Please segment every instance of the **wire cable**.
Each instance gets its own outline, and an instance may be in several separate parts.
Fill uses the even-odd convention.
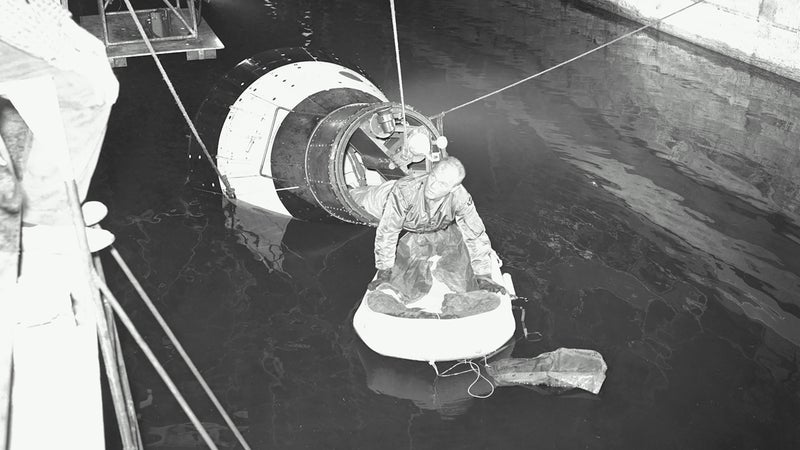
[[[655,21],[640,27],[595,48],[585,52],[542,71],[501,88],[449,109],[430,117],[432,119],[438,119],[449,113],[470,105],[523,83],[538,77],[549,72],[613,44],[623,39],[646,29],[652,27],[669,18],[700,3],[704,3],[706,0],[699,0],[669,14]]]
[[[404,128],[406,124],[406,119],[404,95],[403,83],[399,49],[399,41],[397,27],[395,4],[395,0],[390,0],[390,8],[391,12],[393,36],[394,42],[399,87],[399,89],[401,108],[401,122]],[[402,141],[401,143],[404,148],[405,146],[405,133],[402,133],[401,137]]]
[[[225,176],[219,170],[197,130],[190,118],[174,87],[158,57],[150,41],[129,0],[124,0],[127,8],[147,48],[154,60],[159,71],[192,133],[200,146],[208,161],[224,185],[225,188],[224,193],[228,199],[235,199],[235,192]]]

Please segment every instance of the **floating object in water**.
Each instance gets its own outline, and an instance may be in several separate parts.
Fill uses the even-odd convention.
[[[606,363],[598,352],[591,350],[560,348],[554,351],[542,354],[534,358],[513,358],[498,360],[487,367],[487,372],[500,385],[520,384],[529,385],[543,385],[559,388],[579,388],[597,394],[600,390],[604,381],[607,368]]]
[[[366,292],[353,318],[354,329],[370,349],[384,356],[427,362],[469,360],[485,356],[498,350],[512,337],[516,327],[511,305],[514,288],[509,275],[500,273],[500,259],[492,252],[492,280],[505,287],[508,293],[503,295],[477,290],[470,266],[469,255],[457,229],[451,227],[433,234],[421,235],[409,233],[401,237],[391,283],[383,283],[377,290]]]
[[[495,351],[506,343],[513,335],[515,325],[508,295],[488,294],[500,297],[495,308],[465,317],[452,316],[448,318],[438,318],[435,312],[426,316],[406,317],[377,311],[370,306],[366,294],[354,316],[354,326],[361,339],[374,351],[385,356],[420,361],[452,361],[479,358]]]

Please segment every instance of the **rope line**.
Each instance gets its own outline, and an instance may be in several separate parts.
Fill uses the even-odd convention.
[[[219,170],[188,114],[175,89],[160,61],[149,39],[147,38],[146,33],[133,8],[129,0],[124,0],[127,8],[148,50],[153,58],[158,69],[192,133],[200,146],[208,161],[225,186],[224,194],[229,199],[235,199],[235,193],[227,179]]]
[[[578,55],[533,75],[491,92],[430,117],[432,119],[440,118],[449,113],[470,105],[511,88],[547,73],[606,47],[641,31],[654,26],[667,19],[677,14],[698,4],[706,2],[704,0],[700,0],[679,9],[648,24],[642,26],[595,48]]]
[[[395,0],[390,0],[390,5],[392,24],[393,36],[395,51],[399,88],[401,108],[401,123],[405,128],[406,120],[404,93],[399,49],[399,41],[397,27],[395,4]],[[405,146],[405,133],[401,133],[401,146]]]
[[[495,385],[489,378],[483,375],[478,364],[471,360],[465,359],[457,362],[446,370],[439,372],[438,368],[435,361],[429,361],[429,365],[433,367],[437,377],[443,378],[456,376],[472,372],[476,374],[476,377],[467,388],[467,393],[474,398],[484,399],[492,396],[495,390]],[[472,392],[473,387],[482,379],[484,380],[490,385],[490,391],[486,394],[477,394]],[[468,365],[469,369],[454,373],[449,373],[452,369],[462,364]],[[484,355],[484,366],[488,366],[487,358]]]
[[[218,449],[208,433],[177,388],[146,342],[140,334],[131,320],[108,287],[103,281],[94,269],[92,272],[92,280],[101,291],[116,313],[118,317],[144,353],[190,420],[208,447],[213,450]]]
[[[134,275],[115,247],[111,247],[110,252],[159,324],[172,343],[175,348],[199,383],[239,442],[244,450],[250,450],[249,446],[209,386],[180,343]]]

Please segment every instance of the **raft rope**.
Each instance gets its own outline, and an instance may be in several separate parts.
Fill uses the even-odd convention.
[[[465,359],[457,362],[446,370],[439,372],[438,368],[435,361],[429,361],[429,365],[433,367],[437,377],[443,377],[441,378],[456,376],[472,372],[476,374],[476,377],[468,387],[467,392],[471,397],[482,399],[489,398],[495,392],[495,385],[490,379],[483,374],[479,365],[472,360]],[[486,381],[485,382],[489,384],[490,390],[488,394],[477,394],[472,392],[473,387],[482,379]],[[468,365],[469,369],[460,372],[448,373],[462,364]],[[483,356],[484,366],[488,366],[487,356]]]
[[[390,5],[392,24],[393,36],[395,51],[396,62],[398,78],[399,89],[401,108],[401,123],[405,128],[406,122],[405,104],[404,97],[404,92],[401,66],[399,48],[399,40],[397,26],[395,4],[395,0],[390,0]],[[405,133],[401,133],[401,145],[405,147]]]
[[[173,85],[158,57],[148,37],[129,0],[124,0],[127,8],[138,30],[162,77],[174,99],[194,137],[200,146],[208,161],[224,185],[224,195],[231,200],[236,198],[234,189],[230,184],[226,176],[221,173],[218,168],[188,114]]]
[[[535,74],[496,90],[459,105],[451,108],[440,113],[430,117],[431,120],[441,121],[445,115],[465,107],[499,93],[538,77],[606,47],[607,47],[625,38],[644,30],[659,24],[665,20],[700,3],[704,3],[707,0],[699,0],[681,8],[654,21],[616,38],[591,50],[587,51]]]
[[[174,347],[190,370],[228,426],[244,449],[249,450],[250,448],[236,426],[219,401],[181,344],[159,312],[153,302],[133,274],[129,267],[115,248],[111,247],[110,252],[143,301],[151,312],[156,320],[170,340]]]

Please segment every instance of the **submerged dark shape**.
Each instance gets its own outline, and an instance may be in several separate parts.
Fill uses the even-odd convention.
[[[478,375],[464,366],[460,366],[451,371],[452,376],[438,376],[432,367],[424,363],[393,358],[383,356],[371,350],[360,341],[356,340],[354,344],[358,357],[365,371],[367,387],[375,393],[412,401],[419,409],[436,411],[443,417],[452,418],[466,413],[475,401],[475,396],[484,396],[490,394],[493,388],[492,381],[485,370],[481,368],[481,375],[488,378],[476,380]],[[513,339],[486,360],[490,362],[508,357],[513,353],[515,341]],[[439,371],[445,371],[456,363],[451,362],[439,364]]]

